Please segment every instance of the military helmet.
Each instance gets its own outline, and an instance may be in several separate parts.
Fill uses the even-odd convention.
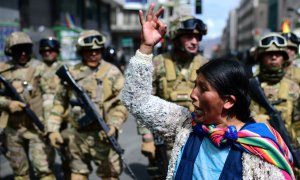
[[[298,48],[298,47],[300,43],[300,42],[299,38],[294,33],[290,32],[288,33],[282,33],[282,36],[285,37],[286,41],[287,39],[287,47],[292,47],[296,49],[297,52]]]
[[[77,48],[77,52],[79,52],[84,49],[100,49],[104,48],[105,40],[105,36],[98,31],[94,30],[86,30],[82,32],[81,32],[77,41],[76,48]]]
[[[46,38],[42,38],[39,43],[39,49],[40,53],[45,50],[54,50],[58,52],[59,52],[60,48],[60,44],[58,40],[54,37],[48,37]]]
[[[203,21],[192,16],[186,15],[184,15],[177,18],[173,21],[170,24],[170,28],[169,35],[171,39],[174,39],[178,37],[183,34],[191,33],[192,32],[198,34],[199,34],[199,42],[202,38],[202,36],[207,34],[207,27],[205,23],[203,23]]]
[[[6,40],[5,46],[4,49],[4,53],[9,56],[13,55],[12,54],[12,47],[18,45],[28,45],[32,46],[33,44],[33,43],[30,37],[26,33],[22,32],[14,32],[10,34],[10,35]]]
[[[262,55],[267,52],[281,52],[283,56],[284,60],[288,60],[289,58],[287,51],[287,42],[285,38],[278,33],[271,33],[267,35],[260,38],[258,46],[257,45],[256,59],[259,60],[261,59],[261,55]]]

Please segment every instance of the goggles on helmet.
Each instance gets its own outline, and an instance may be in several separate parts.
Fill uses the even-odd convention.
[[[28,55],[31,55],[32,51],[32,45],[30,44],[23,44],[21,45],[16,45],[11,48],[11,50],[12,54],[16,56],[20,56],[24,53]]]
[[[207,27],[206,26],[200,19],[195,19],[196,18],[192,19],[189,19],[185,21],[181,22],[181,28],[178,30],[192,30],[196,29],[197,30],[203,34],[205,35],[207,31]]]
[[[297,36],[293,33],[282,33],[282,36],[286,38],[286,40],[289,40],[294,43],[299,44],[300,44],[300,41]]]
[[[51,49],[59,49],[60,45],[58,41],[56,39],[52,39],[48,38],[50,39],[42,39],[40,42],[40,48],[44,48],[49,47]]]
[[[98,45],[103,45],[104,43],[104,39],[103,37],[99,35],[94,35],[96,36],[90,36],[83,38],[79,40],[80,45],[85,46],[92,46],[95,42]]]
[[[263,48],[267,48],[271,46],[273,42],[276,46],[281,47],[285,47],[287,46],[287,42],[284,37],[277,35],[279,36],[274,35],[270,35],[272,36],[268,36],[263,38],[259,41],[259,46]]]

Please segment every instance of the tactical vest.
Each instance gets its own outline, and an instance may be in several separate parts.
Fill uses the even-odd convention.
[[[299,67],[292,66],[291,68],[290,66],[286,72],[286,73],[285,77],[294,81],[298,83],[299,85],[300,83],[300,67]]]
[[[282,113],[282,117],[287,128],[288,129],[292,128],[291,127],[293,116],[292,118],[293,108],[293,101],[295,100],[290,94],[289,96],[289,91],[290,81],[286,80],[288,79],[283,78],[277,86],[278,87],[271,87],[271,91],[272,89],[273,93],[268,93],[268,86],[266,83],[262,83],[261,85],[269,101],[273,104],[276,109]],[[267,114],[266,110],[262,107],[260,105],[259,110],[259,112],[265,114]],[[272,96],[274,95],[271,95],[275,93],[275,97]],[[290,132],[292,131],[290,130],[289,130]]]
[[[44,121],[43,114],[43,108],[42,104],[43,102],[41,92],[39,88],[37,80],[34,75],[36,69],[28,63],[25,67],[20,67],[16,69],[12,69],[2,73],[3,76],[12,83],[13,86],[23,99],[30,107],[35,113],[41,121]],[[6,114],[9,112],[3,111],[1,114],[1,126],[5,127],[7,123],[11,127],[17,129],[24,126],[30,129],[34,128],[33,123],[25,113],[25,112],[16,113],[12,114]],[[15,65],[11,64],[7,64],[3,66],[9,69]]]
[[[159,86],[161,94],[159,96],[167,100],[186,107],[191,111],[193,111],[193,106],[191,102],[190,95],[195,85],[195,81],[197,76],[196,71],[201,66],[206,62],[200,55],[195,56],[192,62],[187,67],[183,67],[180,71],[179,69],[171,58],[171,56],[168,52],[168,54],[164,54],[161,58],[163,58],[164,69],[165,71],[160,78],[160,84]]]
[[[82,64],[76,65],[74,69],[71,73],[80,86],[84,88],[84,89],[88,94],[91,99],[99,109],[98,109],[101,116],[105,119],[106,112],[105,105],[105,101],[110,98],[113,93],[109,79],[107,75],[109,71],[112,67],[112,65],[102,60],[98,70],[93,73],[90,68]],[[71,104],[72,108],[70,112],[70,116],[69,120],[74,127],[81,130],[99,130],[99,124],[95,121],[91,124],[86,127],[79,127],[79,126],[76,120],[80,118],[84,118],[85,114],[84,110],[80,106]],[[68,91],[71,102],[76,101],[76,97],[72,91]]]

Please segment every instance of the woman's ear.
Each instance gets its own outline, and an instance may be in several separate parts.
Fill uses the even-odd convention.
[[[233,104],[234,105],[236,101],[236,97],[232,95],[230,95],[226,97],[224,103],[223,108],[227,110],[229,110],[232,106],[233,108]]]

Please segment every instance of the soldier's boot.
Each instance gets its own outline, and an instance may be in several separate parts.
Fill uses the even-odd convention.
[[[71,176],[71,180],[88,180],[88,179],[87,175],[82,174],[72,173]]]
[[[113,177],[101,177],[102,180],[119,180],[119,178]]]
[[[21,176],[16,176],[15,175],[14,180],[30,180],[29,175],[25,175]]]
[[[53,175],[55,174],[48,174],[48,175],[41,177],[40,180],[56,180],[55,176]]]

